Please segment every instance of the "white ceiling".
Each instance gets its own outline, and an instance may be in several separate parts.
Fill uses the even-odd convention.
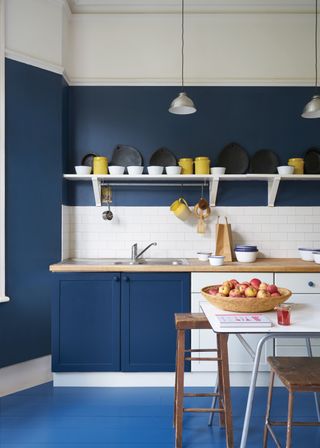
[[[226,13],[234,12],[241,13],[248,13],[252,12],[267,13],[277,12],[290,13],[310,13],[314,12],[315,4],[315,0],[225,0],[185,0],[185,4],[186,12],[198,12],[203,13],[207,12]],[[181,8],[181,0],[67,0],[70,8],[73,13],[146,13],[150,12],[157,13],[169,13],[180,12]]]

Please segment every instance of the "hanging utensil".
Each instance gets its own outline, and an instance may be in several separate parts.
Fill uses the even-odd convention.
[[[206,219],[210,216],[211,210],[209,206],[204,210],[200,208],[199,203],[195,205],[194,209],[194,213],[198,219],[197,232],[200,233],[205,233],[206,229],[206,225],[205,220]]]
[[[102,218],[105,220],[109,220],[109,221],[113,219],[113,214],[111,210],[110,211],[111,193],[111,189],[112,188],[108,187],[107,188],[105,191],[106,195],[105,200],[106,204],[107,202],[108,210],[103,212],[102,214]]]
[[[201,196],[199,201],[197,205],[198,205],[201,210],[205,210],[209,207],[209,203],[208,202],[203,196],[203,188],[204,188],[202,184],[201,189]]]

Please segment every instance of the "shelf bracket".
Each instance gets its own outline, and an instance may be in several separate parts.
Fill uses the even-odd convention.
[[[219,177],[214,177],[214,178],[210,180],[209,187],[209,202],[210,206],[214,206],[216,205],[216,201],[219,183]]]
[[[92,176],[92,183],[94,195],[95,201],[95,205],[97,206],[101,206],[101,180],[98,178],[94,176],[93,178]]]
[[[269,207],[273,207],[274,205],[278,190],[281,178],[280,176],[276,176],[272,179],[269,179],[268,182],[268,205]]]

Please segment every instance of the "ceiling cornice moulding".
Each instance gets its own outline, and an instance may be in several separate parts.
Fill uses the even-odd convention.
[[[245,1],[235,0],[203,0],[199,1],[193,0],[187,0],[185,4],[186,13],[263,13],[314,13],[314,0],[274,0],[270,1],[264,0],[249,0]],[[68,2],[70,9],[73,14],[100,14],[107,13],[111,14],[130,13],[179,13],[181,10],[181,2],[176,0],[74,0],[64,0]]]

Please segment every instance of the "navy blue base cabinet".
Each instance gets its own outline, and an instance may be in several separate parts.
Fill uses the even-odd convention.
[[[174,312],[190,312],[190,273],[63,273],[55,274],[56,278],[52,309],[52,367],[55,372],[80,371],[174,371],[175,359],[175,339]]]

